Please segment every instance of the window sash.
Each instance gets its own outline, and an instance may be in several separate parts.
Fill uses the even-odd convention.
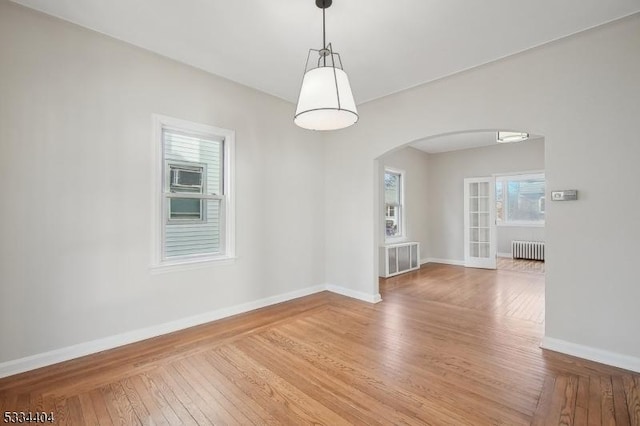
[[[178,262],[196,258],[201,258],[226,254],[226,209],[225,168],[228,167],[224,160],[226,139],[212,134],[196,132],[162,126],[162,156],[164,164],[164,175],[162,192],[163,206],[163,221],[161,258],[163,262]],[[167,251],[169,242],[168,235],[175,234],[176,230],[194,226],[200,226],[205,227],[195,232],[202,232],[202,238],[197,240],[204,246],[214,243],[217,247],[213,250],[194,253],[169,254]],[[167,144],[173,144],[181,137],[194,138],[191,142],[179,141],[177,147],[187,144],[186,153],[193,149],[190,145],[201,147],[203,143],[219,143],[220,152],[212,151],[210,160],[220,164],[212,169],[209,162],[193,161],[181,161],[174,158],[167,158]],[[172,210],[171,200],[181,200],[199,200],[199,217],[195,217],[195,208],[193,217],[189,217],[187,212],[184,217],[176,217],[176,212]],[[201,173],[200,185],[177,187],[174,181],[177,177],[174,171],[178,170],[192,171]],[[220,183],[220,190],[223,194],[208,193],[208,187],[211,179]],[[219,201],[218,214],[210,217],[208,206],[213,208],[209,201]],[[176,242],[181,240],[172,239],[171,244],[175,247]],[[187,244],[186,240],[177,244]]]

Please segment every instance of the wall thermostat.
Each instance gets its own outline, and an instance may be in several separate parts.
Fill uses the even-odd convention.
[[[558,191],[551,191],[551,200],[554,201],[566,201],[577,200],[577,190],[560,190]]]

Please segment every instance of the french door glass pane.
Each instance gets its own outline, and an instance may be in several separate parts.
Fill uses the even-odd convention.
[[[479,243],[478,246],[479,253],[477,257],[484,258],[489,258],[490,249],[490,245],[487,241],[487,243]]]
[[[478,183],[470,183],[469,186],[469,193],[471,197],[478,196]]]
[[[481,212],[488,212],[489,210],[489,198],[487,197],[483,197],[485,198],[480,198],[476,201],[478,201],[478,211]]]
[[[479,216],[477,213],[471,212],[469,213],[469,217],[470,221],[469,222],[471,227],[475,227],[479,226]]]
[[[489,214],[487,211],[486,213],[482,213],[478,214],[478,226],[483,227],[489,227],[490,225],[490,219]]]
[[[480,182],[482,183],[478,183],[478,196],[485,197],[489,196],[489,183],[487,182]]]

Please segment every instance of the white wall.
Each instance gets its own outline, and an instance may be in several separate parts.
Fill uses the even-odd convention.
[[[512,251],[512,241],[545,241],[545,226],[497,226],[497,250],[498,256],[511,257]]]
[[[463,182],[465,178],[489,176],[496,174],[538,170],[544,170],[544,139],[540,138],[520,143],[508,144],[498,144],[491,146],[432,154],[428,155],[428,190],[430,198],[429,207],[429,234],[430,238],[429,257],[451,261],[464,261],[464,187]],[[532,234],[536,237],[544,237],[544,228],[499,227],[497,231],[498,237],[498,252],[509,252],[512,237],[523,234]]]
[[[327,261],[327,281],[372,294],[377,294],[378,197],[375,159],[397,146],[431,136],[456,131],[503,128],[524,130],[545,136],[545,161],[548,190],[579,189],[580,199],[574,202],[551,202],[547,204],[546,241],[549,258],[546,264],[546,336],[565,342],[629,357],[640,369],[640,308],[640,288],[635,259],[640,238],[640,193],[627,189],[640,179],[640,146],[635,136],[640,107],[640,15],[636,15],[463,73],[361,105],[359,124],[326,138],[326,190],[327,206],[343,206],[341,220],[326,229]]]
[[[4,182],[0,207],[0,363],[42,352],[171,321],[324,283],[324,146],[319,135],[296,128],[292,122],[294,105],[101,35],[0,0],[0,181]],[[237,260],[233,263],[186,271],[152,275],[149,268],[151,260],[151,115],[155,113],[236,130]]]
[[[385,167],[401,170],[405,172],[404,192],[405,198],[405,236],[401,238],[393,238],[386,243],[409,241],[416,241],[421,243],[421,257],[425,259],[428,245],[428,212],[429,198],[427,184],[428,157],[426,153],[411,147],[405,147],[386,154],[379,159],[379,187],[381,203],[378,208],[380,216],[378,229],[380,241],[385,242],[384,197],[383,193],[384,189],[383,183]]]

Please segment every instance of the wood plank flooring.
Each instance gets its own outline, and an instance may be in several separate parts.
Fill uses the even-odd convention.
[[[478,270],[430,263],[418,271],[381,281],[382,303],[373,305],[325,292],[87,357],[0,380],[0,415],[5,411],[54,412],[55,424],[89,425],[224,424],[261,424],[464,425],[598,425],[603,424],[640,425],[640,375],[540,349],[544,314],[544,275],[527,272]]]
[[[508,270],[524,272],[545,273],[545,262],[536,260],[514,259],[510,258],[498,257],[497,260],[497,269],[502,270]]]

